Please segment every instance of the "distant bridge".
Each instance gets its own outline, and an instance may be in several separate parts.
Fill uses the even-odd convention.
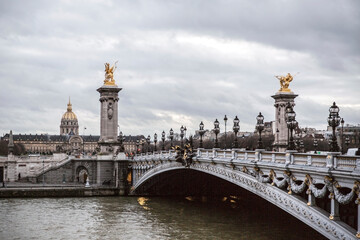
[[[190,168],[186,168],[180,163],[175,161],[175,151],[136,155],[129,163],[132,173],[132,188],[130,194],[144,194],[144,186],[150,182],[154,185],[159,184],[171,184],[171,182],[157,181],[162,174],[173,173],[180,171],[193,171],[214,176],[234,184],[259,196],[294,216],[330,239],[353,239],[360,238],[360,200],[359,195],[360,183],[356,180],[360,180],[360,156],[346,156],[333,154],[321,155],[292,152],[280,153],[280,152],[228,150],[212,149],[197,149],[197,155]]]

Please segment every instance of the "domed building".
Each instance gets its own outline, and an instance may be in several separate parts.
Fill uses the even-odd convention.
[[[78,120],[75,114],[75,113],[72,112],[72,105],[69,97],[69,102],[67,106],[67,112],[64,113],[61,119],[60,131],[60,135],[66,135],[70,134],[77,135],[79,134],[79,129]]]

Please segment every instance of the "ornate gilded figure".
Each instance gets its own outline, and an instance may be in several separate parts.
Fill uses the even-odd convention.
[[[117,62],[115,62],[115,63],[111,68],[109,63],[105,63],[105,76],[104,85],[113,85],[111,86],[115,85],[114,75],[113,75],[116,68],[117,68],[116,65]]]
[[[281,81],[280,82],[281,87],[279,91],[282,92],[290,92],[292,91],[288,88],[290,83],[293,79],[293,76],[289,73],[285,76],[274,76]]]

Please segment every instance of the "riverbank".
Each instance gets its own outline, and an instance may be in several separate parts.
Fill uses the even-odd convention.
[[[112,187],[86,187],[83,185],[48,185],[44,186],[35,184],[33,185],[27,185],[19,186],[21,185],[9,186],[0,188],[0,198],[31,198],[54,197],[82,197],[105,196],[119,196],[119,189]]]

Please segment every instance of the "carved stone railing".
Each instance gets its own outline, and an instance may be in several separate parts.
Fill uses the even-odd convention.
[[[231,150],[213,149],[197,149],[197,158],[221,159],[231,161],[247,161],[264,162],[282,164],[287,164],[303,166],[307,166],[325,168],[329,168],[352,171],[360,167],[360,156],[332,155],[322,155],[302,153],[295,153],[273,152],[263,151],[259,152],[253,151],[243,151],[236,149]],[[161,159],[173,157],[175,153],[172,149],[171,151],[164,151],[153,153],[144,153],[136,155],[133,159]]]

